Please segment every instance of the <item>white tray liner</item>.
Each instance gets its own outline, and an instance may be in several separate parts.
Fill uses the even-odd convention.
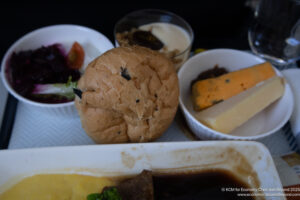
[[[15,121],[9,145],[9,149],[14,149],[38,147],[59,146],[86,145],[94,143],[85,133],[81,126],[81,124],[79,116],[69,117],[63,117],[51,115],[26,104],[19,102],[17,109]],[[291,151],[289,144],[282,130],[280,130],[275,134],[260,141],[268,147],[272,155],[278,155],[285,154]],[[170,141],[188,141],[190,140],[180,129],[174,120],[172,124],[162,137],[157,140],[157,142]]]

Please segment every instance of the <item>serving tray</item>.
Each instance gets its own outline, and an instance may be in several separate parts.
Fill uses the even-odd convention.
[[[36,108],[21,102],[18,102],[8,94],[3,86],[2,81],[0,81],[0,122],[2,121],[0,133],[0,148],[17,149],[56,146],[62,146],[85,145],[95,144],[85,133],[81,126],[80,119],[78,115],[67,117],[63,116],[51,115]],[[284,127],[273,135],[270,136],[259,141],[266,145],[272,155],[280,155],[299,150],[291,130],[288,122]],[[179,109],[173,122],[167,131],[163,135],[163,136],[154,142],[194,141],[199,140],[189,129],[181,112]],[[1,120],[2,115],[3,119]]]

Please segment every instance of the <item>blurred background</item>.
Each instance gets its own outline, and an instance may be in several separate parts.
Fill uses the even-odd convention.
[[[192,49],[201,48],[209,49],[214,48],[222,48],[249,49],[247,35],[247,31],[253,15],[253,8],[257,1],[255,0],[229,0],[227,1],[202,1],[195,4],[183,3],[185,4],[171,3],[158,3],[152,2],[140,4],[121,3],[105,4],[99,1],[95,3],[91,3],[68,1],[56,1],[46,2],[42,1],[34,3],[27,2],[25,3],[1,3],[0,12],[1,38],[0,36],[0,56],[3,57],[5,52],[11,44],[23,35],[35,29],[49,25],[60,24],[76,24],[86,26],[94,29],[102,33],[114,42],[113,31],[114,26],[118,20],[128,13],[139,9],[152,8],[168,10],[177,14],[185,19],[192,27],[195,34],[195,38]]]

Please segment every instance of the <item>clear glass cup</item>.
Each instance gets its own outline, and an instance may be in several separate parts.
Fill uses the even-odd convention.
[[[115,42],[116,46],[125,46],[124,42],[120,41],[120,35],[125,34],[133,31],[131,30],[136,30],[143,26],[148,25],[155,23],[164,23],[173,25],[183,31],[183,36],[187,38],[187,43],[182,47],[180,51],[164,52],[165,48],[158,50],[166,55],[172,60],[177,71],[183,63],[188,59],[193,41],[194,39],[194,35],[193,31],[191,27],[184,19],[177,15],[173,13],[167,11],[154,9],[146,9],[144,10],[139,10],[128,14],[118,21],[115,26],[114,29]],[[176,39],[175,33],[170,32],[172,38],[172,36]],[[166,47],[169,44],[165,44]],[[161,40],[163,43],[165,42]]]
[[[254,20],[249,29],[248,36],[249,43],[252,51],[256,54],[264,58],[269,61],[273,64],[280,69],[286,68],[299,59],[300,59],[300,0],[260,0],[255,12],[254,16]]]

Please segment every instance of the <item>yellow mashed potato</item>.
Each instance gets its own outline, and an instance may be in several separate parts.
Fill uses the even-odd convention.
[[[0,200],[86,200],[87,195],[91,193],[100,193],[105,186],[115,185],[114,181],[108,178],[102,177],[96,177],[84,175],[72,174],[39,174],[41,175],[36,175],[24,179],[0,195]]]

